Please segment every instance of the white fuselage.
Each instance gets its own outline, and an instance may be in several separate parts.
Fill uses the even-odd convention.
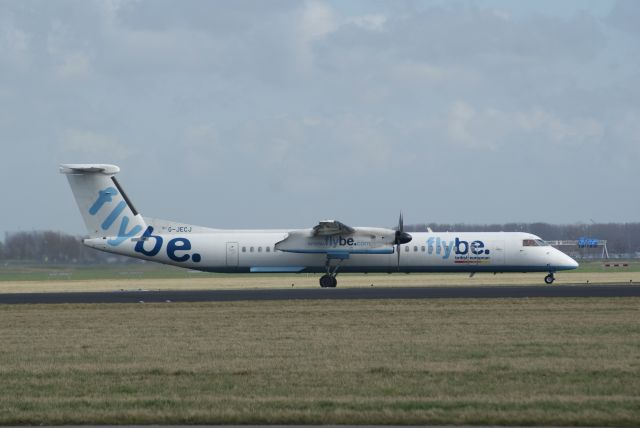
[[[574,269],[579,265],[574,260],[560,251],[548,245],[532,234],[515,232],[445,232],[411,232],[412,239],[411,243],[400,245],[400,261],[395,247],[388,247],[384,252],[350,253],[347,239],[336,239],[332,241],[331,257],[327,257],[327,253],[276,251],[275,246],[293,232],[289,230],[236,230],[194,229],[187,227],[178,229],[177,233],[151,233],[147,236],[127,240],[115,246],[108,245],[108,238],[91,238],[84,241],[87,246],[110,252],[192,269],[213,272],[325,272],[328,259],[332,267],[338,265],[340,272],[551,272]]]
[[[109,252],[187,268],[213,272],[325,272],[320,279],[321,287],[336,287],[336,272],[548,272],[545,282],[553,283],[553,272],[575,268],[579,265],[572,259],[534,235],[523,233],[494,232],[490,233],[408,233],[403,230],[403,218],[401,213],[397,229],[370,227],[352,227],[335,220],[321,220],[314,228],[286,230],[221,230],[144,217],[136,210],[115,176],[119,171],[118,166],[106,164],[63,164],[59,169],[67,177],[90,237],[83,241],[87,246]]]

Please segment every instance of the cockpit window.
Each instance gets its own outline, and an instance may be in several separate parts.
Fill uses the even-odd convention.
[[[545,241],[540,239],[526,239],[524,240],[523,241],[523,245],[524,247],[531,246],[546,246],[550,245]]]

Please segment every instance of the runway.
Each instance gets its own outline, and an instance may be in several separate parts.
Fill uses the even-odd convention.
[[[13,293],[0,294],[0,304],[61,304],[84,303],[149,303],[194,302],[254,301],[295,300],[347,300],[370,299],[430,299],[453,298],[526,298],[546,297],[553,298],[640,297],[640,285],[594,285],[555,286],[478,286],[426,287],[389,287],[317,289],[279,289],[215,290],[183,290],[92,292]]]

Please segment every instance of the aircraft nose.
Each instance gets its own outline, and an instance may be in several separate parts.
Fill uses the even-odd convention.
[[[557,254],[559,263],[558,264],[561,269],[572,270],[570,269],[575,269],[579,267],[579,263],[569,256],[565,254],[558,250],[558,254]]]

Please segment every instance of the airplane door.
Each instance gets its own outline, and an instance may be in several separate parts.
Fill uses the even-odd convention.
[[[491,256],[491,260],[492,264],[497,265],[504,265],[505,261],[505,241],[491,241],[490,244]]]
[[[239,263],[239,259],[238,242],[226,242],[226,265],[229,267],[237,267]]]

